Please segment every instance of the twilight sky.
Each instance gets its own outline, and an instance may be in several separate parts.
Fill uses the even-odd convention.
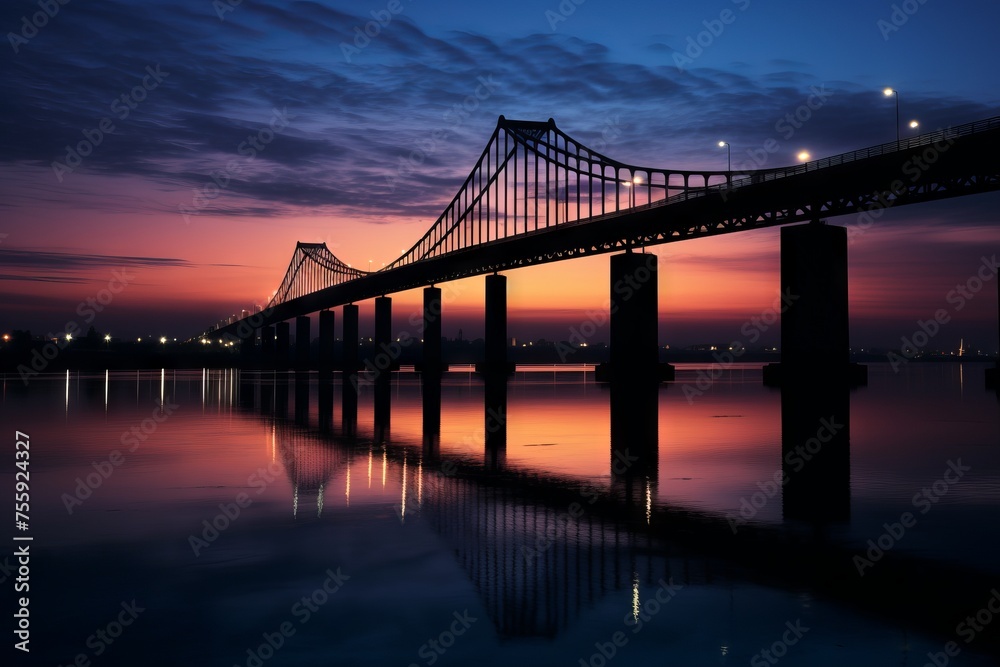
[[[820,157],[894,139],[894,104],[880,92],[887,85],[900,90],[901,125],[916,117],[926,131],[1000,114],[997,37],[1000,4],[984,0],[906,0],[894,14],[892,3],[723,0],[708,3],[515,0],[493,5],[416,0],[358,2],[188,1],[125,3],[103,1],[12,0],[0,9],[6,44],[0,47],[0,328],[58,332],[71,321],[122,337],[146,335],[187,338],[223,316],[266,302],[283,275],[296,241],[324,241],[343,261],[365,268],[389,262],[421,236],[454,194],[488,139],[499,117],[556,121],[568,134],[621,161],[656,167],[726,169],[722,138],[732,144],[734,167],[757,154],[759,167],[793,164],[800,149]],[[993,352],[997,338],[995,278],[959,311],[947,297],[1000,248],[999,194],[890,210],[851,242],[852,345],[893,345],[941,307],[953,316],[931,346],[956,349],[960,339]],[[773,305],[778,292],[778,228],[660,246],[661,342],[677,345],[742,340],[741,326]],[[510,335],[564,339],[608,298],[607,256],[510,272]],[[444,322],[444,335],[481,336],[482,278],[454,283]],[[128,284],[95,316],[79,305],[108,287],[117,272],[128,275]],[[418,309],[419,291],[394,295],[397,334]],[[812,97],[820,105],[798,129],[782,121]],[[400,170],[400,162],[419,147],[427,158],[417,171]],[[375,16],[392,18],[371,38],[357,36]],[[453,111],[478,90],[482,99],[467,112]],[[362,304],[363,331],[372,329],[371,304]],[[770,155],[759,149],[770,139],[779,145]],[[855,226],[856,215],[831,220]],[[761,342],[778,342],[772,330]]]

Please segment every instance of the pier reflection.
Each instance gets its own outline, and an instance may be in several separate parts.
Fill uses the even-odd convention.
[[[804,540],[797,525],[842,523],[850,519],[850,396],[847,389],[790,384],[781,392],[781,470],[789,479],[781,490],[784,523],[753,522],[734,531],[726,513],[670,504],[662,499],[660,486],[675,484],[673,476],[659,472],[661,446],[667,452],[673,443],[659,442],[661,398],[671,387],[611,386],[607,391],[591,390],[606,397],[610,422],[610,443],[606,482],[553,474],[541,468],[507,464],[509,382],[504,378],[470,379],[466,392],[482,402],[482,449],[478,457],[441,452],[442,379],[420,378],[421,413],[409,421],[397,419],[397,431],[391,441],[377,399],[369,393],[375,415],[370,428],[357,429],[358,393],[352,383],[314,383],[321,408],[301,421],[297,381],[295,421],[282,418],[280,398],[272,408],[265,399],[270,376],[263,374],[257,412],[273,431],[276,450],[292,485],[291,514],[321,516],[332,502],[351,504],[353,463],[355,479],[363,479],[367,468],[368,485],[356,484],[354,493],[391,501],[400,521],[420,520],[445,540],[476,589],[501,637],[554,637],[571,627],[580,616],[606,598],[625,609],[639,608],[663,582],[737,588],[749,584],[810,594],[849,609],[884,614],[920,631],[940,632],[956,609],[975,601],[954,599],[955,590],[977,592],[983,573],[897,552],[880,563],[877,575],[860,580],[851,563],[858,546],[833,539],[831,531],[818,531]],[[924,580],[921,590],[899,590],[897,580]],[[338,386],[344,411],[341,421],[331,418]],[[281,395],[281,377],[274,379],[274,395]],[[530,408],[543,415],[548,407],[543,402]]]

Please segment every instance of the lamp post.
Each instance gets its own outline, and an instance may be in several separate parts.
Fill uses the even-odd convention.
[[[723,141],[719,141],[718,145],[720,148],[724,146],[727,148],[727,183],[731,178],[731,146],[729,142]]]
[[[887,97],[894,96],[895,102],[896,135],[896,142],[898,148],[899,138],[899,102],[898,91],[888,87],[883,90],[883,94]]]

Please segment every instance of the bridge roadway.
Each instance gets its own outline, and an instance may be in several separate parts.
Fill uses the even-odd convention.
[[[217,328],[212,334],[247,339],[256,329],[321,310],[433,284],[539,264],[703,237],[871,211],[873,220],[882,209],[1000,190],[1000,116],[896,142],[892,142],[789,167],[748,172],[704,172],[709,175],[731,175],[733,183],[693,189],[650,203],[482,243],[370,273],[361,272],[357,278],[273,305],[261,312]]]

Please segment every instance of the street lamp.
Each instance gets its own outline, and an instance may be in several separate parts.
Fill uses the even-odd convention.
[[[803,162],[807,171],[808,167],[807,164],[811,157],[810,152],[803,150],[798,153],[797,157],[799,161]]]
[[[727,163],[727,172],[732,172],[731,165],[731,147],[729,143],[730,142],[720,141],[719,140],[718,145],[720,148],[724,146],[727,147],[728,158]]]
[[[883,90],[883,94],[887,97],[894,96],[895,100],[896,124],[896,142],[899,143],[899,104],[898,91],[892,88],[888,87]]]
[[[371,272],[371,268],[373,260],[369,259],[368,261],[369,265],[369,270],[368,268],[369,273]]]
[[[912,129],[917,129],[919,126],[919,122],[916,120],[911,120],[909,123],[909,127]]]

